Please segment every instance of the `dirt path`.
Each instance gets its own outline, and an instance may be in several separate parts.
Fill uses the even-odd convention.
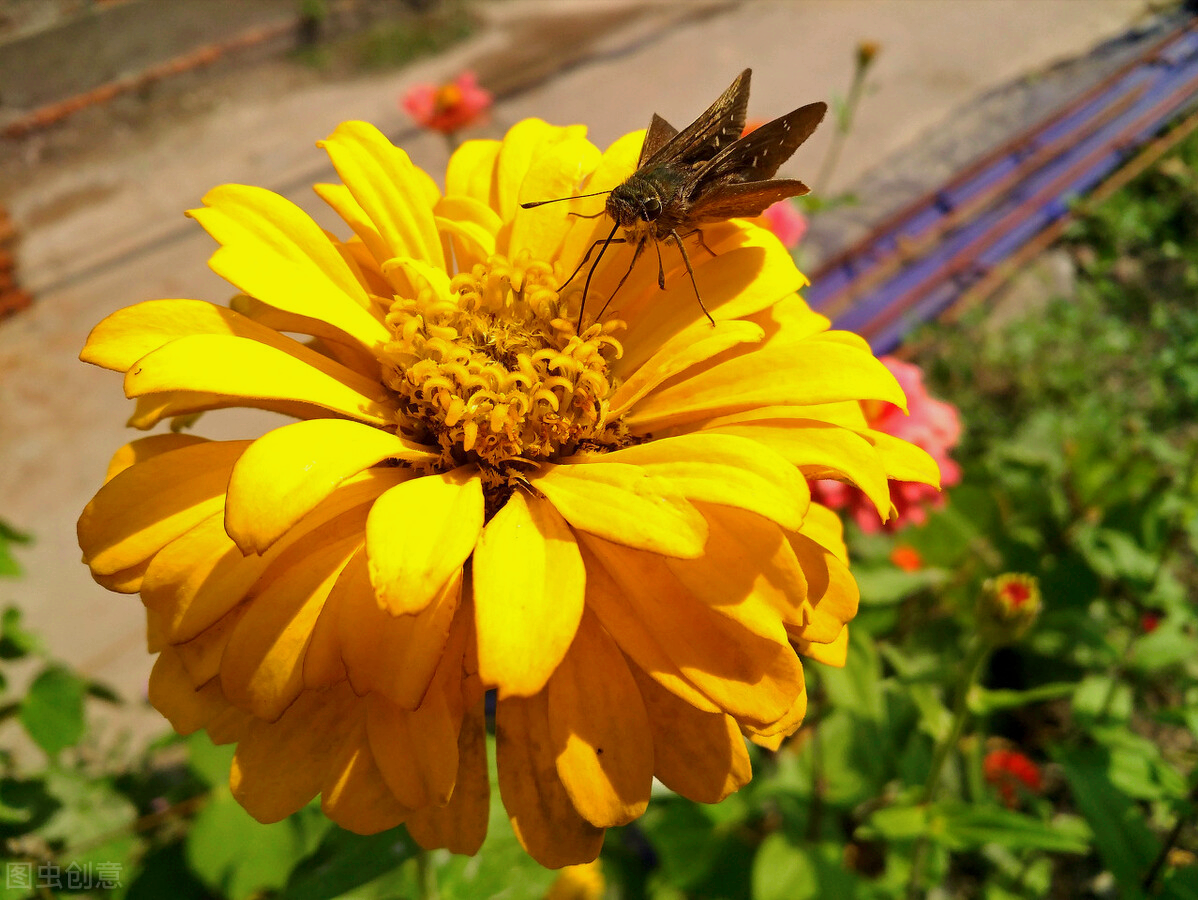
[[[36,141],[24,146],[29,161],[7,183],[4,200],[26,232],[20,260],[23,281],[38,293],[34,307],[0,326],[0,515],[36,535],[36,545],[18,552],[28,575],[0,585],[0,601],[19,604],[56,653],[133,697],[143,692],[151,661],[142,650],[142,611],[136,598],[113,595],[95,585],[79,561],[73,522],[99,484],[110,453],[134,435],[121,427],[133,404],[122,397],[119,377],[79,364],[76,357],[90,327],[112,309],[160,296],[225,299],[232,291],[205,268],[212,246],[201,230],[180,216],[211,186],[230,181],[272,186],[309,209],[328,227],[338,227],[304,185],[333,175],[312,143],[345,118],[366,118],[400,139],[416,161],[438,176],[444,168],[445,146],[434,137],[414,133],[395,105],[403,88],[474,65],[484,80],[511,92],[494,109],[490,135],[531,114],[559,122],[587,121],[599,146],[645,123],[653,110],[680,124],[698,114],[746,65],[755,68],[750,116],[769,118],[811,100],[841,95],[848,85],[856,44],[868,38],[881,46],[868,93],[835,181],[842,187],[931,129],[953,128],[952,112],[1000,84],[1077,54],[1124,29],[1147,8],[1144,0],[768,0],[642,4],[616,0],[509,0],[483,7],[490,24],[454,51],[404,71],[333,83],[297,75],[283,63],[263,63],[250,78],[224,78],[189,109],[145,127],[119,126],[96,137],[95,152],[76,154],[67,165],[37,154]],[[199,431],[216,438],[253,436],[269,424],[263,415],[231,412],[206,415]],[[794,173],[812,172],[821,158],[831,129],[825,127],[788,167]]]

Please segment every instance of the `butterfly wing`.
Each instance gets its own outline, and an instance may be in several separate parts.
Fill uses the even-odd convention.
[[[738,183],[718,183],[703,192],[689,209],[690,218],[696,223],[726,220],[730,218],[759,216],[770,205],[785,199],[809,193],[809,189],[801,180],[777,179],[760,182]]]
[[[802,107],[764,125],[727,147],[711,159],[696,175],[696,184],[700,195],[706,186],[721,182],[742,183],[762,181],[773,177],[777,170],[814,131],[824,117],[827,107],[822,101]]]
[[[649,153],[643,148],[637,169],[665,164],[687,167],[710,160],[726,147],[736,142],[743,130],[747,111],[751,73],[751,69],[745,69],[717,100],[696,120]],[[656,123],[665,121],[656,115],[646,138],[646,145]]]
[[[642,168],[647,160],[654,156],[665,144],[678,134],[678,130],[671,125],[666,120],[655,113],[652,118],[650,125],[646,133],[637,165],[638,169]]]

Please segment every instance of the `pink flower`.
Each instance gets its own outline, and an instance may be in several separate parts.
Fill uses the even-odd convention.
[[[760,217],[761,223],[773,233],[788,249],[792,249],[799,243],[806,232],[808,225],[806,217],[788,200],[782,200],[768,207]]]
[[[402,98],[402,106],[421,126],[450,135],[477,122],[493,102],[492,94],[478,86],[474,72],[466,71],[450,82],[437,86],[427,84],[412,86]]]
[[[922,370],[917,366],[889,356],[880,359],[897,378],[907,397],[910,415],[892,404],[877,401],[863,405],[869,426],[915,444],[930,454],[940,466],[942,487],[958,484],[961,477],[960,467],[947,455],[959,440],[961,427],[956,407],[930,397],[923,384]],[[820,481],[813,484],[813,498],[832,508],[847,508],[861,529],[867,533],[874,533],[883,528],[892,531],[909,524],[922,524],[927,519],[927,508],[943,506],[944,496],[932,486],[909,482],[891,481],[891,499],[899,514],[883,526],[874,507],[859,490],[835,481]]]

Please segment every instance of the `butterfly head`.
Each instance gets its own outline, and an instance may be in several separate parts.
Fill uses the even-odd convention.
[[[612,220],[627,230],[636,230],[645,224],[654,222],[662,214],[663,204],[655,185],[648,179],[635,174],[622,184],[613,189],[606,203],[606,211]]]

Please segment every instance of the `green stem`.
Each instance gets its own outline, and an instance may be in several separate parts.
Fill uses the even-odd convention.
[[[858,64],[855,68],[852,82],[845,103],[842,116],[835,131],[817,178],[814,183],[818,193],[826,190],[839,159],[845,139],[851,130],[853,119],[864,89],[866,67]]]
[[[972,645],[963,663],[964,677],[955,696],[951,724],[948,732],[936,746],[928,776],[919,800],[920,804],[926,806],[934,799],[944,766],[952,749],[958,745],[964,725],[968,718],[968,697],[982,670],[992,648],[990,643],[979,636]],[[918,840],[915,847],[907,893],[908,900],[917,900],[922,894],[922,872],[928,850],[928,839],[925,833]]]

